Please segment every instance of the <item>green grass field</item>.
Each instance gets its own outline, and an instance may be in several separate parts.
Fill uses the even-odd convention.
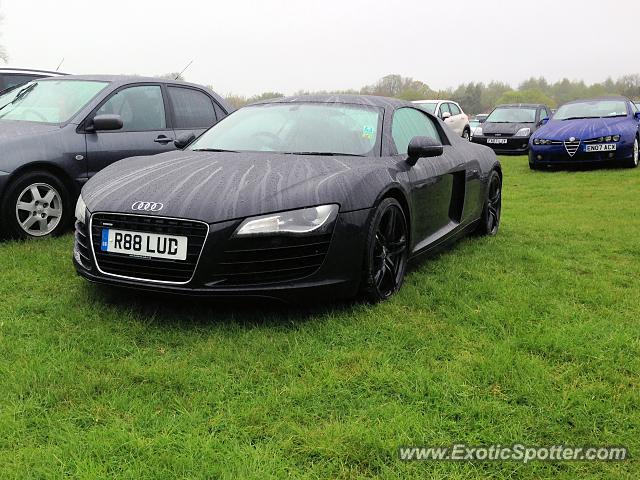
[[[405,478],[436,479],[639,478],[638,462],[494,463],[403,463],[396,458],[399,445],[512,444],[624,445],[640,456],[640,170],[626,169],[544,173],[530,173],[525,158],[502,158],[505,177],[502,228],[497,238],[471,238],[416,266],[399,295],[381,305],[341,304],[307,310],[268,304],[222,304],[131,295],[90,285],[75,275],[71,262],[72,236],[46,241],[0,243],[0,479],[80,478],[84,479]]]

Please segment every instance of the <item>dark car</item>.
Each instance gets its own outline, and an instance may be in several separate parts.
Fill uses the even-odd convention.
[[[179,135],[200,134],[228,114],[229,109],[219,96],[205,88],[185,83],[154,78],[102,76],[66,76],[36,80],[0,96],[0,226],[5,234],[16,237],[40,237],[61,232],[73,220],[73,206],[82,185],[98,171],[118,160],[137,155],[151,155],[176,149],[174,142]]]
[[[473,138],[473,142],[491,147],[497,154],[524,154],[528,152],[530,135],[541,126],[544,119],[551,118],[550,110],[547,106],[540,104],[508,104],[497,106],[488,116],[480,128],[476,128]]]
[[[84,186],[76,208],[76,240],[73,260],[80,275],[94,282],[158,291],[219,296],[241,295],[298,298],[303,295],[322,295],[327,298],[354,296],[359,291],[374,302],[394,294],[403,282],[407,260],[472,231],[494,236],[500,221],[502,176],[499,162],[491,150],[463,140],[437,118],[402,100],[346,95],[280,99],[244,107],[223,120],[182,151],[128,159],[104,169]]]
[[[42,70],[35,70],[16,68],[0,68],[0,92],[14,88],[21,85],[40,78],[62,76],[67,74],[57,72]]]
[[[530,145],[529,162],[530,168],[535,169],[552,166],[568,166],[572,165],[602,163],[611,164],[620,163],[633,168],[638,167],[639,157],[640,127],[640,113],[635,104],[625,97],[604,97],[592,99],[578,100],[562,105],[551,119],[532,136]]]

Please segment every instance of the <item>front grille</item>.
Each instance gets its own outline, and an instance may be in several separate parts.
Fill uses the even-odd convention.
[[[105,273],[138,279],[176,283],[186,283],[192,278],[208,232],[208,226],[200,222],[168,218],[119,214],[94,214],[92,218],[92,244],[99,269]],[[104,227],[136,232],[144,232],[171,235],[184,236],[188,238],[187,258],[183,261],[153,258],[136,257],[124,254],[101,251],[101,232]]]
[[[564,141],[564,146],[566,150],[570,157],[573,157],[577,152],[580,146],[580,140],[572,140],[574,141],[566,140],[568,141]]]
[[[74,254],[76,259],[85,269],[90,270],[92,269],[91,255],[89,245],[90,245],[87,225],[83,222],[76,221],[75,226],[75,243]]]
[[[212,277],[212,281],[219,285],[251,285],[296,280],[311,275],[319,269],[325,258],[329,248],[331,238],[330,234],[301,237],[291,237],[283,236],[273,237],[233,238],[229,241]]]
[[[506,138],[513,137],[513,134],[505,133],[486,133],[485,136],[489,137]]]

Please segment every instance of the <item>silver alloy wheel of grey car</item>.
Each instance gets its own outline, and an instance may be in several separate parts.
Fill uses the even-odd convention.
[[[16,216],[18,223],[24,232],[31,236],[40,237],[48,235],[53,232],[61,220],[63,211],[62,206],[62,200],[59,192],[55,188],[48,184],[44,183],[35,183],[26,187],[18,197],[16,205]]]

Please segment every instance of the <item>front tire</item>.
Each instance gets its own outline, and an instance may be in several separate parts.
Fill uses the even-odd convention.
[[[638,167],[639,163],[639,140],[637,136],[634,141],[633,152],[632,156],[628,163],[629,168],[634,168]]]
[[[500,224],[501,216],[502,188],[502,180],[500,174],[494,169],[489,176],[488,186],[480,222],[476,231],[477,234],[485,236],[495,236],[498,232]]]
[[[471,140],[470,130],[466,129],[463,131],[462,138],[468,141],[472,141]]]
[[[385,198],[378,206],[368,229],[363,275],[362,294],[369,302],[376,303],[388,299],[400,289],[403,283],[408,259],[409,247],[407,221],[403,210],[399,202],[393,198]]]
[[[2,203],[0,215],[5,233],[13,238],[41,238],[58,235],[66,228],[72,215],[71,197],[67,188],[55,175],[45,171],[34,171],[22,174],[8,186],[7,190]]]

